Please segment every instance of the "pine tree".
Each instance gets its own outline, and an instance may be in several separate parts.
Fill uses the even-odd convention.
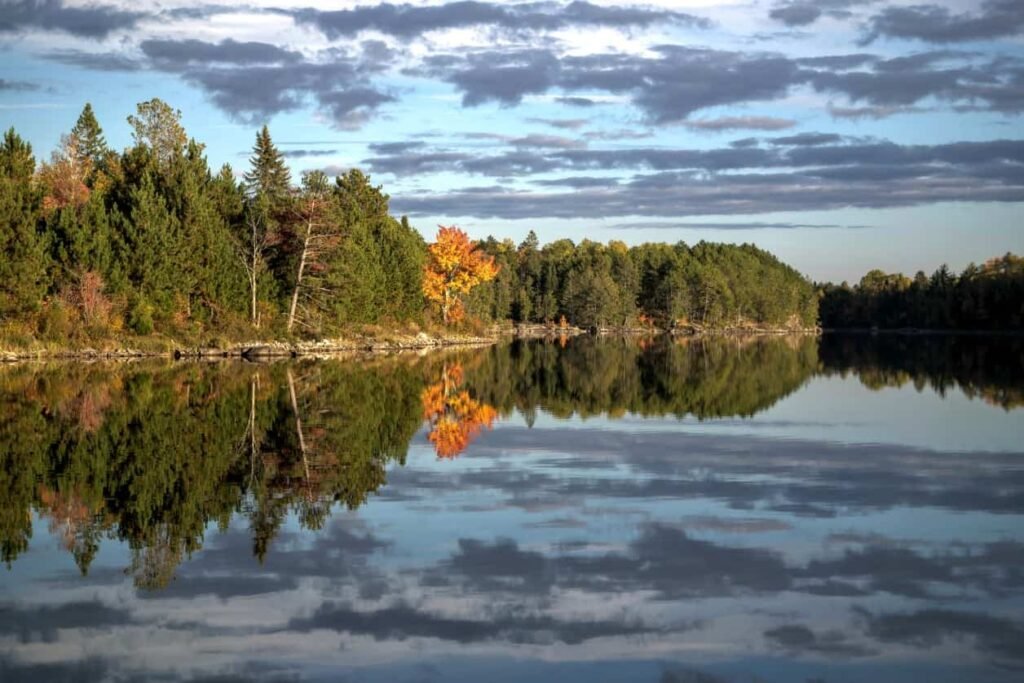
[[[290,188],[290,173],[279,150],[275,147],[271,139],[268,128],[265,124],[261,131],[257,133],[252,156],[250,160],[250,169],[244,176],[245,187],[250,196],[264,194],[276,199],[286,196]]]
[[[35,310],[48,286],[46,274],[48,261],[43,240],[38,233],[36,225],[39,216],[41,197],[32,179],[35,163],[31,147],[11,128],[4,136],[0,149],[0,317]]]
[[[103,132],[94,114],[91,104],[86,103],[70,134],[77,140],[77,151],[81,161],[88,159],[94,167],[99,165],[107,154],[108,149]]]

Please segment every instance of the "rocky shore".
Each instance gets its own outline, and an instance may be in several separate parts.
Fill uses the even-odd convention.
[[[294,342],[266,341],[241,342],[225,347],[202,347],[172,346],[164,350],[145,350],[122,348],[105,350],[88,348],[68,349],[0,350],[0,362],[64,359],[71,360],[126,360],[140,358],[204,359],[233,358],[256,360],[295,357],[323,357],[354,353],[388,353],[441,348],[488,345],[497,342],[498,336],[477,336],[450,334],[435,336],[420,332],[415,335],[391,335],[384,337],[355,336],[342,338]]]

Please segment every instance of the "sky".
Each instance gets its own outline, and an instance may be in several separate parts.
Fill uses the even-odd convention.
[[[1024,0],[799,0],[606,2],[423,2],[406,4],[272,0],[235,3],[128,0],[0,0],[0,127],[14,127],[45,160],[89,101],[114,148],[131,144],[126,118],[139,102],[158,96],[180,110],[188,133],[204,144],[212,167],[229,163],[239,175],[247,168],[256,130],[266,123],[293,171],[362,169],[391,196],[391,206],[430,239],[437,224],[458,224],[476,238],[492,235],[520,241],[532,228],[543,243],[559,238],[626,241],[751,242],[774,253],[814,280],[856,281],[870,268],[911,273],[948,264],[956,270],[1008,251],[1024,252]]]

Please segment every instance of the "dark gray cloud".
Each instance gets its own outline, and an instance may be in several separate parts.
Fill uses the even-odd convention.
[[[403,38],[415,37],[429,31],[484,25],[511,32],[555,30],[571,26],[644,27],[660,23],[673,23],[701,27],[708,26],[708,21],[686,13],[642,7],[605,7],[578,0],[567,4],[534,2],[513,4],[482,2],[469,0],[430,6],[385,3],[332,11],[305,9],[285,12],[298,22],[314,26],[331,39],[352,36],[362,31],[371,30]]]
[[[612,472],[624,467],[635,474],[630,480],[599,475],[564,477],[538,472],[528,474],[496,468],[460,475],[432,484],[469,490],[492,489],[502,493],[507,505],[557,501],[568,507],[582,505],[587,498],[637,499],[668,498],[680,500],[709,499],[723,502],[736,509],[835,516],[840,509],[844,512],[916,507],[1019,515],[1024,509],[1024,476],[1017,453],[973,453],[963,459],[951,453],[891,445],[851,445],[814,441],[780,440],[751,436],[669,432],[636,434],[615,430],[568,434],[555,429],[505,427],[487,435],[487,440],[474,446],[483,455],[517,452],[556,453],[573,452],[578,457],[605,461]],[[392,485],[405,488],[429,487],[429,482],[408,480],[414,474],[399,469],[388,476]],[[715,477],[693,478],[692,472],[715,472]]]
[[[574,130],[582,128],[588,124],[588,119],[571,118],[567,119],[563,118],[529,118],[525,121],[532,123],[538,123],[561,129]]]
[[[218,43],[210,43],[194,39],[178,40],[159,40],[151,39],[140,42],[140,48],[145,55],[167,69],[188,65],[216,63],[240,65],[283,63],[296,63],[302,61],[302,55],[294,51],[286,50],[271,44],[259,42],[239,42],[228,38]]]
[[[771,144],[786,146],[815,146],[839,143],[843,140],[841,135],[829,133],[802,133],[794,135],[772,138],[768,140]]]
[[[517,148],[534,149],[577,149],[586,147],[586,142],[581,140],[562,136],[535,134],[530,134],[523,136],[510,139],[509,144]]]
[[[784,0],[773,7],[769,14],[771,18],[790,27],[802,27],[812,24],[823,16],[827,16],[838,19],[846,19],[853,15],[850,9],[859,5],[870,5],[879,0]]]
[[[810,654],[823,655],[829,657],[862,657],[874,654],[873,650],[860,645],[849,642],[847,635],[840,631],[829,631],[818,633],[804,625],[792,624],[770,629],[764,633],[765,638],[772,645],[788,653],[801,655]]]
[[[92,52],[74,49],[63,49],[44,52],[41,56],[47,60],[71,66],[97,71],[139,71],[144,65],[137,60],[118,52]]]
[[[710,107],[769,101],[786,96],[796,86],[811,86],[815,91],[874,106],[910,106],[931,98],[953,105],[1007,112],[1024,111],[1024,66],[1013,59],[995,58],[982,62],[978,56],[964,53],[932,52],[886,60],[868,55],[843,55],[793,59],[780,54],[703,49],[674,45],[652,47],[653,55],[598,54],[582,56],[561,56],[548,49],[487,50],[462,54],[434,54],[408,73],[447,81],[462,93],[463,106],[475,106],[490,102],[505,106],[517,106],[525,96],[557,91],[586,94],[598,91],[629,97],[651,124],[686,123],[693,113]],[[718,129],[741,126],[745,122],[756,128],[776,125],[762,116],[726,118]],[[714,122],[703,127],[715,129]]]
[[[588,176],[573,176],[551,179],[547,179],[534,181],[536,185],[540,186],[557,187],[569,187],[578,189],[585,188],[612,187],[620,183],[616,178]]]
[[[9,80],[0,78],[0,91],[17,92],[27,92],[39,90],[40,86],[36,84],[28,82],[15,80]]]
[[[977,648],[1003,660],[1008,660],[1019,666],[1024,657],[1024,624],[1007,618],[989,614],[941,609],[927,609],[914,612],[881,614],[861,613],[866,622],[866,634],[883,643],[901,643],[923,648],[933,648],[947,641],[967,638],[973,640]]]
[[[772,148],[745,146],[706,150],[639,148],[615,150],[527,150],[489,155],[428,151],[370,158],[363,161],[373,172],[407,176],[415,173],[456,172],[503,178],[528,176],[536,173],[652,170],[654,174],[636,175],[628,182],[586,174],[541,180],[540,185],[573,187],[574,192],[535,193],[499,188],[415,196],[401,195],[392,200],[399,210],[416,215],[441,215],[508,218],[575,217],[601,218],[634,215],[675,217],[688,214],[745,214],[762,212],[827,209],[855,206],[867,207],[910,206],[938,201],[1021,201],[1024,197],[1024,141],[1012,140],[908,146],[887,142],[856,142],[828,145],[826,139],[808,135],[777,139]]]
[[[368,146],[371,151],[377,154],[386,155],[400,155],[425,146],[424,141],[401,141],[399,142],[372,143]]]
[[[813,23],[822,15],[822,8],[814,3],[806,2],[791,2],[773,8],[770,12],[770,17],[789,26],[804,26]]]
[[[22,681],[45,681],[49,683],[98,683],[111,680],[110,665],[102,659],[94,657],[68,662],[44,663],[21,663],[7,656],[0,655],[0,680],[17,682]]]
[[[442,583],[454,581],[461,589],[493,594],[548,594],[555,586],[596,592],[653,591],[662,599],[721,596],[747,592],[777,591],[789,588],[790,580],[781,556],[764,549],[730,547],[692,538],[679,528],[657,523],[643,525],[639,537],[632,541],[626,551],[592,555],[571,554],[548,556],[534,551],[522,550],[515,541],[499,539],[491,543],[470,539],[460,539],[458,551],[432,573],[431,580]]]
[[[928,111],[920,107],[896,106],[871,106],[847,107],[830,104],[826,110],[833,118],[858,120],[863,119],[872,119],[877,120],[900,114],[913,114]]]
[[[315,62],[304,60],[301,55],[266,44],[226,41],[216,44],[187,40],[183,41],[155,41],[143,43],[143,49],[152,59],[150,67],[179,74],[183,79],[204,91],[218,108],[243,121],[254,122],[304,106],[310,96],[338,129],[359,128],[381,105],[394,100],[393,96],[368,85],[358,57],[331,50],[329,61]]]
[[[34,29],[62,31],[85,38],[104,38],[112,32],[133,27],[145,14],[121,9],[107,5],[66,6],[62,0],[5,0],[0,6],[0,33],[11,33]]]
[[[574,96],[570,96],[568,97],[560,97],[556,98],[557,102],[570,106],[586,108],[596,106],[600,103],[595,100],[590,98]]]
[[[282,152],[282,156],[289,158],[302,158],[307,157],[330,156],[337,154],[340,151],[336,149],[290,149]]]
[[[868,32],[863,41],[868,44],[881,36],[918,40],[935,43],[950,43],[992,39],[1020,35],[1024,29],[1024,4],[1017,0],[985,0],[977,11],[955,14],[945,7],[932,4],[924,4],[905,7],[886,7],[869,21]]]
[[[97,601],[65,602],[57,605],[38,605],[30,606],[10,604],[0,605],[0,634],[18,637],[22,643],[35,642],[55,642],[58,629],[110,627],[132,624],[134,620],[129,610],[111,607]]]
[[[431,638],[461,643],[475,643],[491,641],[502,641],[519,644],[547,644],[554,643],[577,644],[597,638],[651,633],[661,630],[628,621],[584,620],[563,621],[545,614],[532,615],[523,613],[522,609],[496,609],[478,619],[432,613],[404,604],[367,611],[357,610],[343,603],[326,602],[308,617],[290,620],[288,630],[304,632],[320,629],[370,636],[378,640],[403,640],[414,637]]]
[[[758,116],[737,116],[735,117],[723,117],[712,119],[686,120],[683,125],[693,130],[716,132],[747,129],[754,130],[774,131],[790,128],[796,125],[796,120],[772,117]]]

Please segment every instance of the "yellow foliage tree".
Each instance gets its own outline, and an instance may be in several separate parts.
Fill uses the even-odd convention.
[[[490,429],[497,415],[495,407],[472,398],[468,391],[460,388],[463,382],[463,369],[458,363],[444,367],[440,381],[427,387],[422,393],[423,416],[430,426],[428,440],[432,443],[439,458],[449,459],[454,458],[463,452],[483,428]]]
[[[499,269],[493,258],[479,251],[478,246],[465,232],[454,226],[440,226],[435,243],[429,246],[427,263],[424,270],[423,293],[428,300],[439,305],[444,322],[448,324],[460,320],[464,314],[461,296],[479,284],[493,280]]]

